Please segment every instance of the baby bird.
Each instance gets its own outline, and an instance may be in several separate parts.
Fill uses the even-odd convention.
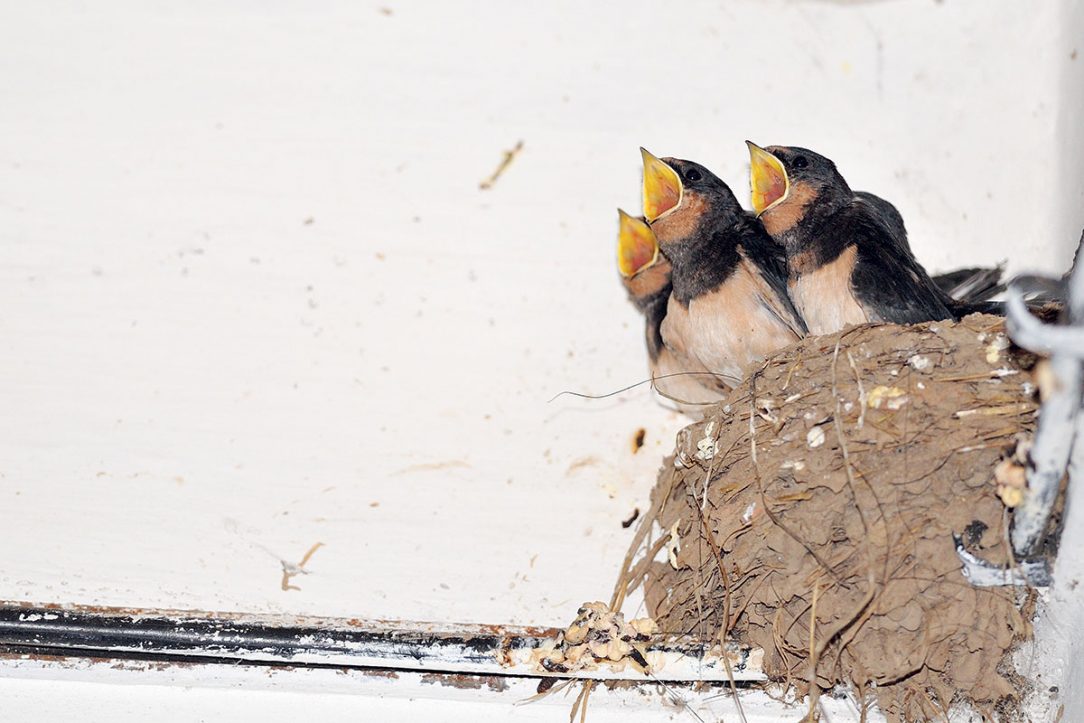
[[[739,384],[749,370],[773,352],[800,339],[808,329],[787,294],[785,261],[781,250],[756,219],[743,210],[728,185],[700,164],[673,158],[660,159],[641,148],[644,169],[643,210],[661,250],[670,263],[672,289],[660,330],[663,343],[681,357],[691,359],[719,375],[730,388]]]
[[[618,266],[622,282],[633,304],[644,314],[646,342],[650,371],[654,386],[663,396],[675,402],[680,410],[699,419],[705,406],[723,399],[726,388],[716,376],[699,363],[677,353],[665,344],[661,331],[671,292],[671,264],[660,252],[653,230],[641,219],[633,217],[619,209]]]

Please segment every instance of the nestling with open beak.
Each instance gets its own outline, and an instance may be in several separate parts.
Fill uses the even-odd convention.
[[[669,348],[721,375],[728,385],[737,386],[750,368],[773,352],[800,339],[806,333],[806,325],[786,294],[786,266],[781,249],[765,232],[758,221],[744,211],[728,186],[706,168],[693,162],[671,158],[660,159],[641,148],[644,168],[643,210],[663,254],[670,261],[672,290],[661,328],[662,339]]]
[[[719,401],[723,398],[726,387],[702,365],[681,356],[666,346],[660,333],[671,292],[671,264],[660,252],[655,236],[645,221],[631,216],[619,209],[618,266],[622,282],[632,302],[645,315],[645,332],[650,371],[654,386],[663,396],[675,402],[681,410],[690,416],[700,418],[705,405]]]
[[[876,322],[908,323],[955,318],[951,300],[934,282],[894,232],[894,223],[879,206],[855,195],[832,161],[804,148],[774,146],[764,149],[747,141],[751,157],[752,204],[768,233],[785,248],[788,273],[787,285],[791,298],[813,334],[833,333],[848,325]]]

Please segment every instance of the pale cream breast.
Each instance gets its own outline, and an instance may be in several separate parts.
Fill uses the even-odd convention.
[[[806,322],[810,335],[822,335],[836,332],[849,325],[869,323],[870,319],[855,297],[852,289],[851,278],[856,260],[857,249],[852,245],[833,261],[813,271],[804,272],[790,278],[788,284],[791,299]]]
[[[692,300],[687,309],[671,297],[662,328],[663,337],[667,344],[703,364],[706,368],[723,376],[733,387],[742,380],[751,366],[760,362],[773,352],[798,340],[799,335],[791,325],[782,319],[789,318],[767,285],[753,269],[743,262],[732,276],[717,290]]]

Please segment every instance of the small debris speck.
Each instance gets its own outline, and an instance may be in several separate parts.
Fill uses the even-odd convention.
[[[298,586],[290,584],[291,579],[296,576],[310,573],[304,568],[312,556],[319,548],[325,545],[321,542],[315,542],[308,550],[297,564],[288,563],[284,560],[280,560],[282,568],[281,588],[284,592],[292,590],[301,590]]]
[[[501,162],[490,176],[479,184],[480,190],[488,190],[492,188],[500,177],[511,164],[514,159],[522,150],[524,146],[524,142],[520,139],[513,148],[504,152]]]

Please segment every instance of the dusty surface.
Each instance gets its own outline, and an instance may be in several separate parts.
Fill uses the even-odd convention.
[[[1005,509],[993,469],[1034,426],[1036,409],[1028,358],[1009,347],[999,318],[975,315],[955,324],[861,327],[836,335],[806,340],[776,356],[708,416],[679,435],[675,459],[662,471],[646,521],[657,520],[651,558],[631,568],[628,581],[644,585],[649,613],[666,633],[731,638],[763,648],[765,673],[815,694],[839,683],[852,683],[861,694],[873,693],[889,718],[912,720],[941,716],[953,701],[966,700],[989,714],[1010,709],[1018,687],[1004,661],[1013,641],[1029,634],[1028,593],[1008,588],[975,589],[963,579],[951,536],[960,535],[971,552],[995,564],[1008,564]]]

